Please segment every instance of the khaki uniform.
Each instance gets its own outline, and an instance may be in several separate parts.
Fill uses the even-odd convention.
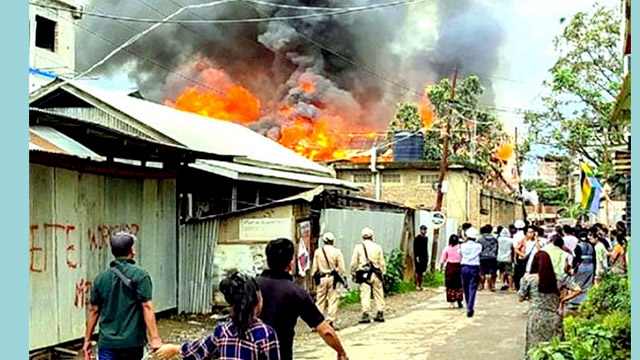
[[[334,277],[329,275],[334,268],[343,276],[345,275],[345,268],[344,257],[342,251],[332,245],[327,244],[315,251],[313,261],[311,274],[315,274],[316,271],[328,275],[321,279],[317,289],[316,300],[316,306],[324,313],[326,305],[327,320],[335,323],[339,302],[339,296],[338,291],[341,284],[336,284],[336,288],[333,287]],[[322,248],[326,254],[326,259],[323,253]],[[330,264],[326,263],[328,258]]]
[[[350,270],[352,274],[355,274],[356,270],[363,269],[368,262],[363,247],[366,246],[368,258],[373,264],[373,265],[381,270],[384,275],[386,272],[386,267],[382,247],[378,244],[368,239],[356,245],[353,251]],[[371,293],[373,290],[373,295],[376,306],[376,311],[383,312],[385,307],[384,294],[382,282],[375,273],[371,278],[371,285],[364,283],[360,284],[360,293],[362,309],[364,313],[370,313],[371,309]]]

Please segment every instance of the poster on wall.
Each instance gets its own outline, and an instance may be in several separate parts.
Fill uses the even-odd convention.
[[[310,266],[310,256],[309,252],[311,248],[311,222],[307,220],[298,223],[299,244],[298,253],[298,267],[299,275],[304,277]]]

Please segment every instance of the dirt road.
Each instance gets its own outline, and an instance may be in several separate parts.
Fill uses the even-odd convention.
[[[345,346],[351,360],[438,360],[455,359],[466,360],[483,359],[490,360],[518,360],[523,353],[526,316],[523,312],[527,308],[527,303],[518,303],[514,292],[480,292],[478,296],[474,318],[467,318],[464,310],[450,309],[444,299],[444,294],[440,294],[425,301],[411,306],[408,312],[396,317],[389,317],[385,323],[375,323],[350,327],[340,331],[339,335]],[[335,359],[335,353],[325,345],[317,336],[304,342],[296,341],[294,359],[301,360],[325,360]]]

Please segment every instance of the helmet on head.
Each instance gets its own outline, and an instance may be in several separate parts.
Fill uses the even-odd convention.
[[[374,239],[373,238],[374,233],[373,230],[371,228],[366,227],[362,229],[361,234],[362,238]]]
[[[329,232],[326,232],[322,237],[323,242],[326,243],[333,243],[335,240],[335,236],[333,233]]]

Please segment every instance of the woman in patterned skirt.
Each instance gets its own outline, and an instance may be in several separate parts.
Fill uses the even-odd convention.
[[[541,342],[549,341],[555,337],[563,338],[562,314],[564,306],[567,301],[581,294],[580,288],[565,277],[562,287],[566,287],[570,290],[567,295],[561,298],[551,260],[548,254],[542,250],[534,255],[530,273],[523,277],[518,294],[519,301],[530,300],[526,330],[526,338],[524,359],[528,359],[527,352]]]
[[[443,252],[440,261],[440,268],[442,269],[446,263],[445,277],[446,297],[447,301],[453,307],[456,302],[458,304],[458,308],[462,308],[463,293],[461,275],[461,264],[460,266],[461,257],[459,250],[459,237],[455,234],[450,236],[449,241],[449,245]]]

